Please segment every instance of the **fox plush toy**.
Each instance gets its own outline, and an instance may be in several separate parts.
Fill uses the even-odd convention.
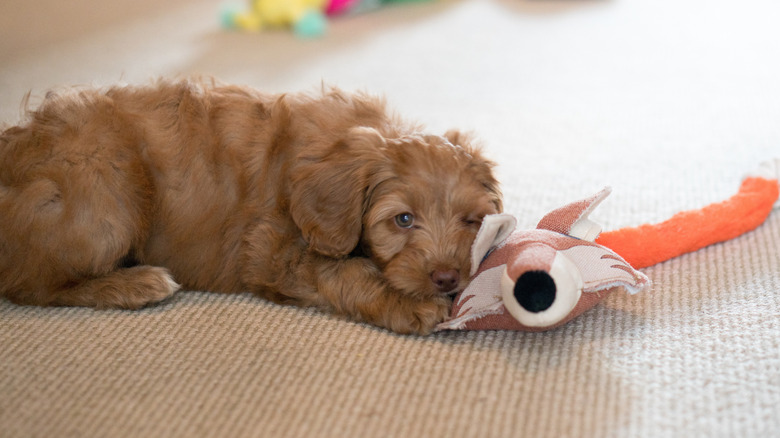
[[[534,230],[515,231],[516,219],[508,214],[491,215],[485,218],[472,247],[472,279],[468,287],[455,298],[450,319],[440,324],[436,330],[485,330],[502,329],[532,331],[543,331],[561,326],[591,308],[615,289],[622,288],[633,294],[649,286],[648,278],[637,270],[713,244],[734,238],[759,226],[771,212],[779,194],[780,158],[766,163],[744,179],[737,194],[725,201],[694,210],[679,213],[662,223],[622,229],[601,234],[601,227],[587,217],[611,193],[608,187],[595,195],[555,210],[545,215]]]

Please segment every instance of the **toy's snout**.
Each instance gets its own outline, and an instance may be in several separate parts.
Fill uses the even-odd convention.
[[[528,327],[546,327],[556,324],[568,316],[577,304],[582,293],[583,283],[579,270],[565,254],[548,246],[539,246],[524,254],[534,254],[533,263],[520,257],[507,267],[501,287],[503,302],[510,314],[522,324]],[[547,260],[543,265],[538,264],[540,260]]]
[[[513,289],[515,299],[520,306],[529,312],[536,313],[544,311],[550,308],[554,303],[556,296],[556,287],[555,282],[548,272],[535,270],[523,273],[517,280]]]

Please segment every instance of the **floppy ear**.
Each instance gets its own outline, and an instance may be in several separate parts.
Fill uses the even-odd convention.
[[[611,192],[611,187],[606,187],[593,196],[582,200],[571,203],[563,207],[556,209],[544,216],[537,226],[538,229],[544,229],[564,234],[584,240],[593,241],[597,238],[601,231],[601,226],[587,218],[590,214]]]
[[[310,248],[324,255],[335,257],[347,256],[358,244],[362,230],[362,218],[368,193],[373,187],[372,181],[379,176],[384,155],[381,151],[386,144],[384,138],[373,128],[353,128],[345,139],[322,149],[304,152],[298,159],[298,164],[293,168],[290,207],[292,217]]]

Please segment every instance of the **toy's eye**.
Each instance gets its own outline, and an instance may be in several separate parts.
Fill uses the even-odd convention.
[[[414,223],[414,216],[410,213],[403,213],[395,216],[395,224],[402,228],[407,229],[412,227]]]

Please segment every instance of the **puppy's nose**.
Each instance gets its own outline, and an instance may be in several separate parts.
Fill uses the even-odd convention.
[[[431,275],[431,279],[437,289],[441,292],[449,292],[453,290],[457,287],[459,280],[459,272],[453,268],[449,270],[438,270],[434,271]]]

